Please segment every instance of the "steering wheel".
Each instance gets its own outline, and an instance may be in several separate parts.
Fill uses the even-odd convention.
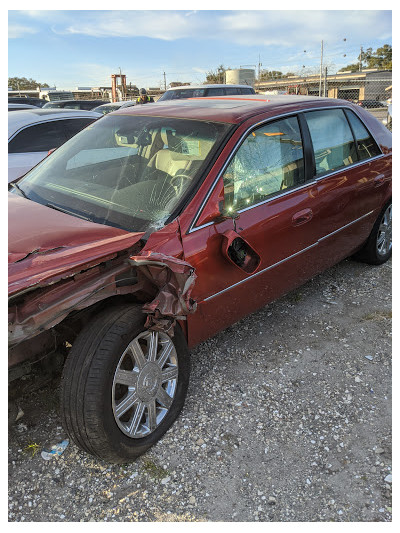
[[[170,180],[170,184],[176,191],[177,195],[180,195],[184,189],[184,184],[186,180],[191,180],[192,178],[191,176],[184,174],[175,174]]]

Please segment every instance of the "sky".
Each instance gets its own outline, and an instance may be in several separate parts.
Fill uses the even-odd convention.
[[[204,83],[207,72],[216,70],[221,64],[228,68],[257,68],[260,61],[263,69],[309,74],[319,71],[322,39],[324,43],[324,61],[331,74],[348,64],[357,62],[360,46],[376,48],[385,44],[392,44],[392,11],[362,10],[337,10],[333,11],[301,10],[177,10],[78,10],[8,11],[8,77],[25,77],[63,89],[74,89],[79,86],[111,86],[111,73],[119,73],[119,68],[127,77],[127,83],[141,87],[163,87],[165,74],[167,84],[174,81]]]

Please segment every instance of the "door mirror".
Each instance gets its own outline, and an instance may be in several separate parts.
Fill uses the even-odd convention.
[[[248,274],[254,273],[260,265],[261,259],[258,253],[250,246],[248,242],[241,237],[235,230],[228,230],[223,234],[222,247],[222,253],[230,262],[244,271]]]

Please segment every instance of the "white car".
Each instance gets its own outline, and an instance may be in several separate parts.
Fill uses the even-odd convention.
[[[33,105],[20,103],[22,104],[16,103],[9,103],[8,106],[8,111],[13,111],[31,109],[38,109],[38,107]]]
[[[115,111],[126,107],[130,107],[135,105],[136,104],[136,100],[131,100],[127,101],[123,101],[103,104],[96,107],[92,110],[103,114],[107,114],[113,111]]]
[[[96,112],[90,111],[55,109],[44,110],[37,108],[15,111],[8,114],[8,183],[22,176],[47,156],[50,150],[57,148],[81,130],[103,115]]]

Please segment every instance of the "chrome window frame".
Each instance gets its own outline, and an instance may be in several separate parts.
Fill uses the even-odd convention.
[[[214,181],[203,200],[192,221],[187,232],[189,234],[215,224],[214,220],[200,226],[195,226],[199,217],[214,189],[216,185],[240,147],[243,141],[253,130],[283,117],[296,116],[307,112],[334,109],[347,109],[355,113],[371,136],[379,148],[380,154],[371,158],[356,162],[350,165],[344,166],[339,169],[329,172],[318,177],[315,176],[304,183],[284,191],[268,198],[258,203],[237,211],[238,215],[244,212],[270,202],[276,199],[313,185],[318,182],[345,170],[354,168],[367,163],[371,161],[385,157],[380,145],[363,120],[350,106],[342,105],[334,105],[330,106],[326,106],[306,108],[300,110],[284,113],[270,117],[250,126],[241,136],[232,150],[231,153],[218,173]],[[304,146],[303,148],[303,156],[304,154]]]

